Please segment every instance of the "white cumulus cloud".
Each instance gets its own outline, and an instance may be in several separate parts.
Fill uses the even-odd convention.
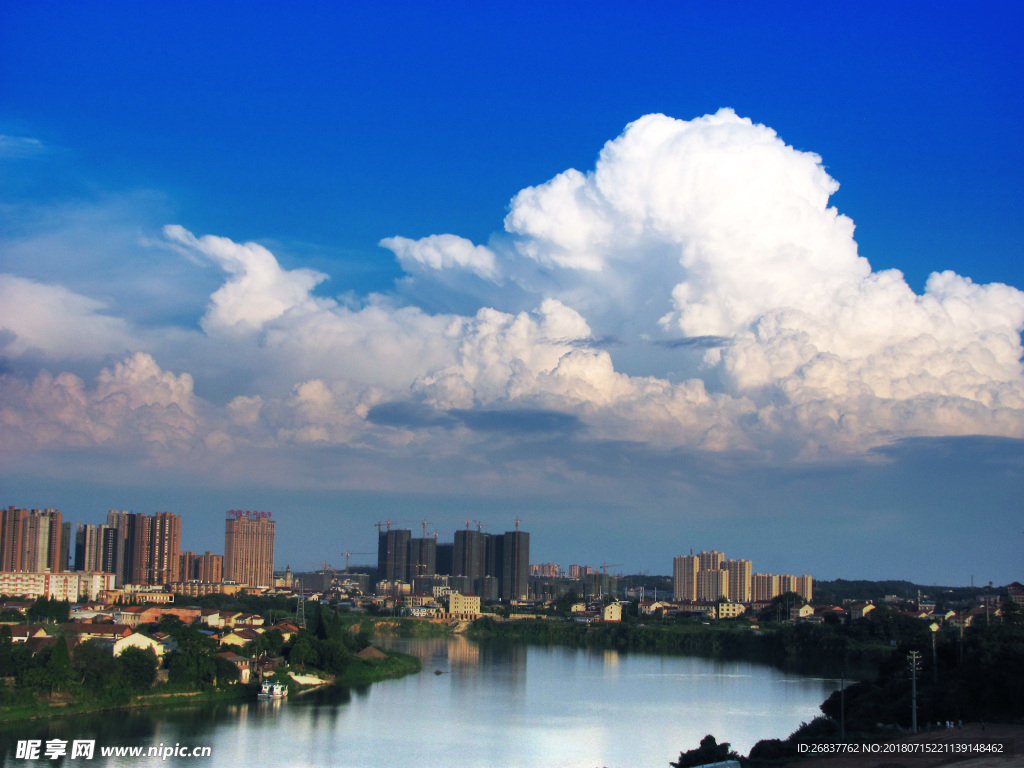
[[[345,303],[313,293],[327,276],[309,269],[286,269],[266,247],[167,226],[164,237],[182,252],[222,270],[224,282],[209,295],[199,331],[138,333],[116,315],[117,308],[63,288],[12,276],[0,279],[1,338],[9,359],[42,352],[48,361],[86,357],[108,361],[93,387],[68,373],[2,378],[4,442],[42,447],[141,445],[151,451],[227,455],[240,448],[345,446],[356,450],[474,457],[474,448],[523,416],[522,434],[561,434],[712,451],[777,451],[806,457],[862,451],[902,437],[978,434],[1024,437],[1024,374],[1021,369],[1024,292],[1002,284],[980,285],[952,272],[934,273],[918,295],[895,269],[876,272],[858,252],[853,223],[828,204],[837,187],[816,154],[795,150],[768,128],[724,110],[692,121],[648,114],[605,145],[592,171],[570,170],[514,196],[503,227],[485,247],[453,234],[383,239],[423,296],[435,286],[451,293],[465,287],[472,311],[435,313],[415,304],[401,281],[394,292]],[[192,386],[217,380],[222,407],[196,397]],[[642,359],[643,375],[622,363]]]

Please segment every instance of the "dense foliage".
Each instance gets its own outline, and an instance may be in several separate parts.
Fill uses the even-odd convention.
[[[289,664],[303,670],[308,666],[336,676],[344,673],[355,657],[356,653],[370,645],[369,636],[360,631],[352,631],[351,626],[343,623],[338,613],[327,606],[319,606],[312,609],[309,624],[311,629],[304,629],[295,634],[283,649]]]
[[[730,750],[729,742],[718,744],[714,736],[709,734],[702,739],[698,748],[681,753],[678,761],[669,763],[674,768],[688,768],[726,761],[739,759],[738,754]]]

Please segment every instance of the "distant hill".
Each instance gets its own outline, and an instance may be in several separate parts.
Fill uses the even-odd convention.
[[[916,584],[903,580],[885,580],[881,581],[836,579],[832,581],[815,580],[813,590],[814,602],[838,604],[846,600],[868,600],[879,601],[888,596],[893,595],[906,600],[916,600],[920,591],[922,598],[943,603],[954,603],[964,601],[974,601],[983,595],[1006,594],[1005,588],[980,587],[956,587]]]

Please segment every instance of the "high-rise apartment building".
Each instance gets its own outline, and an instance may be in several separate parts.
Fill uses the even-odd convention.
[[[410,539],[408,561],[408,575],[406,580],[411,583],[414,579],[420,579],[433,576],[437,573],[437,540],[432,537]]]
[[[486,543],[485,534],[479,531],[473,531],[468,529],[454,532],[453,575],[464,576],[470,579],[470,583],[486,575]]]
[[[119,586],[124,584],[163,585],[179,580],[178,574],[180,554],[181,520],[179,515],[168,512],[161,512],[151,516],[144,514],[109,510],[106,525],[115,530],[112,552],[102,555],[106,560],[109,556]]]
[[[453,566],[454,560],[454,544],[447,542],[438,542],[436,548],[436,573],[443,575],[451,575],[455,572]]]
[[[501,551],[502,574],[499,586],[502,600],[525,600],[528,596],[528,587],[530,566],[529,561],[529,533],[517,530],[504,533]]]
[[[58,573],[66,570],[68,549],[63,545],[63,528],[61,512],[55,509],[37,510],[18,509],[12,506],[0,511],[0,570],[16,572],[43,572]]]
[[[728,574],[728,596],[732,602],[747,603],[751,601],[752,587],[752,560],[725,560],[722,567]]]
[[[75,549],[74,570],[79,571],[115,573],[112,566],[113,558],[109,556],[109,551],[105,552],[105,540],[109,547],[116,529],[104,524],[96,525],[79,525],[75,537]],[[106,569],[110,563],[110,570]]]
[[[380,530],[378,540],[378,579],[389,582],[406,582],[408,578],[409,548],[411,537],[411,531],[407,529],[390,529]]]
[[[699,561],[700,571],[718,570],[722,568],[725,557],[724,554],[716,551],[703,551],[697,554]]]
[[[700,562],[698,557],[693,555],[674,557],[673,564],[673,599],[677,601],[691,601],[697,599],[697,574],[700,569]]]
[[[697,574],[697,599],[701,601],[714,601],[721,597],[730,599],[729,584],[729,575],[727,571],[721,569],[709,570],[700,569]]]
[[[809,575],[803,575],[796,578],[796,591],[803,599],[809,603],[812,601],[813,591],[813,578]]]
[[[797,580],[795,576],[789,575],[779,575],[779,588],[780,592],[777,594],[783,594],[789,592],[797,592]]]
[[[161,585],[179,581],[179,565],[181,530],[181,519],[179,515],[168,512],[155,513],[151,526],[149,546],[151,553],[149,560],[149,571],[146,583],[153,585]]]
[[[223,581],[223,556],[208,551],[200,555],[188,551],[181,553],[179,560],[179,581],[188,582],[218,583]]]
[[[770,574],[754,574],[752,578],[752,598],[754,602],[768,602],[776,596],[780,594],[780,583],[779,576]]]
[[[275,523],[266,517],[250,518],[236,516],[226,519],[224,559],[223,563],[224,579],[254,587],[273,587]]]

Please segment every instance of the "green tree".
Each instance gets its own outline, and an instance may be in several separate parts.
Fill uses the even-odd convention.
[[[118,676],[125,687],[134,692],[142,692],[151,688],[156,679],[157,669],[159,662],[153,650],[130,647],[123,651],[116,661]]]
[[[289,664],[293,666],[298,665],[301,671],[304,671],[305,664],[314,662],[317,656],[313,642],[313,636],[308,632],[303,630],[298,633],[288,655]]]
[[[239,668],[232,662],[218,655],[214,657],[216,681],[216,685],[221,688],[225,687],[240,680],[241,672]]]
[[[12,633],[10,627],[6,625],[0,625],[0,677],[11,676],[16,675],[16,670],[14,664],[13,644]]]
[[[1002,603],[1002,619],[1003,623],[1011,625],[1019,625],[1024,624],[1024,612],[1018,603],[1008,600]]]
[[[94,640],[90,640],[79,644],[74,648],[73,665],[77,680],[88,690],[97,695],[107,692],[116,687],[117,670],[115,662],[109,648],[105,648]]]
[[[59,690],[67,685],[72,679],[72,665],[67,641],[65,635],[59,635],[47,662],[46,668],[52,689]]]
[[[556,598],[554,602],[555,609],[559,612],[565,614],[570,613],[572,605],[579,601],[579,596],[575,591],[571,590]]]
[[[272,629],[261,634],[257,641],[257,656],[280,656],[285,643],[282,632],[278,629]]]

